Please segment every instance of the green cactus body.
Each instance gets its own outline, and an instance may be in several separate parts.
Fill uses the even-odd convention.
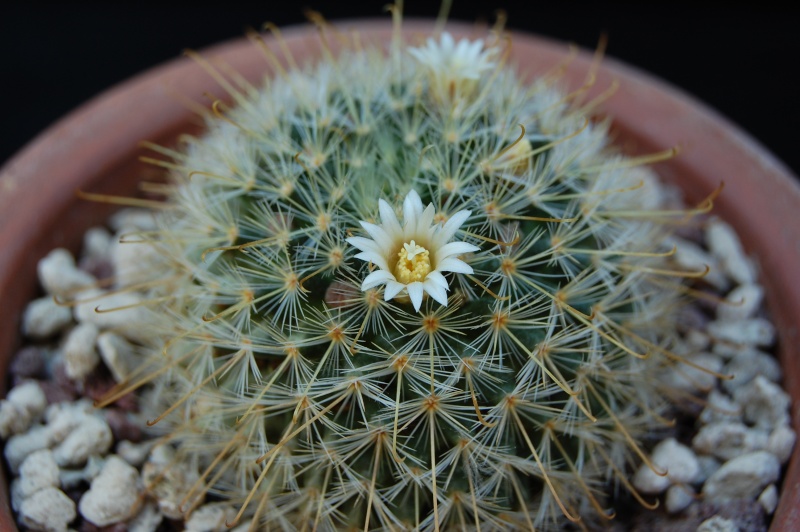
[[[185,152],[175,154],[170,208],[160,218],[161,230],[149,240],[165,257],[160,286],[151,290],[166,343],[141,372],[157,384],[160,408],[157,426],[177,449],[176,467],[188,463],[203,472],[185,500],[186,509],[206,495],[229,499],[240,511],[234,523],[251,523],[254,529],[549,529],[580,518],[611,518],[603,493],[609,480],[627,485],[625,471],[645,457],[637,441],[659,426],[665,401],[657,376],[675,357],[667,351],[676,337],[674,280],[664,268],[667,211],[661,211],[653,175],[610,149],[604,122],[594,123],[544,79],[525,86],[502,60],[502,41],[452,42],[447,34],[414,49],[396,40],[388,52],[359,46],[314,65],[277,75],[260,89],[234,89],[235,108],[218,107],[203,138],[190,138]],[[418,242],[402,241],[417,223]]]

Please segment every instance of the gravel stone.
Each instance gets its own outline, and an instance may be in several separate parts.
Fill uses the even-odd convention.
[[[229,503],[212,503],[201,506],[193,511],[186,524],[185,532],[220,532],[227,531],[226,521],[230,521],[234,519],[236,515],[236,511]]]
[[[23,498],[27,498],[40,490],[51,487],[59,487],[59,470],[51,451],[47,449],[43,449],[32,453],[26,457],[21,466],[19,471],[20,479],[19,491]]]
[[[722,465],[705,483],[702,492],[706,500],[714,502],[736,499],[755,499],[768,484],[776,482],[780,474],[780,463],[774,456],[765,451],[757,451],[734,458]]]
[[[762,506],[767,514],[771,515],[777,507],[778,501],[778,492],[775,484],[769,484],[759,496],[757,500]]]
[[[49,433],[48,443],[54,445],[61,442],[69,436],[83,421],[88,416],[93,416],[95,411],[90,401],[83,399],[73,402],[68,402],[51,404],[45,411],[44,417]]]
[[[47,427],[42,425],[35,425],[26,432],[11,436],[6,442],[4,450],[6,461],[10,469],[13,473],[18,474],[20,466],[28,455],[39,450],[49,448],[49,431]]]
[[[756,270],[753,264],[746,256],[736,233],[730,225],[716,218],[706,228],[706,242],[713,256],[718,259],[726,273],[738,284],[745,284],[754,283],[756,279]]]
[[[711,345],[711,339],[706,333],[695,329],[688,331],[685,338],[687,345],[695,352],[706,351]]]
[[[14,377],[15,385],[19,385],[17,381],[23,381],[27,379],[45,378],[46,374],[46,357],[45,350],[38,346],[25,346],[14,355],[9,368],[9,373]]]
[[[735,423],[742,421],[742,410],[740,405],[735,402],[732,398],[723,393],[713,389],[706,398],[707,405],[701,413],[698,419],[703,424],[708,424],[720,422]]]
[[[60,485],[63,490],[67,490],[79,488],[82,483],[89,483],[101,473],[106,459],[95,455],[89,457],[86,465],[81,469],[60,469]]]
[[[140,443],[136,443],[126,440],[122,440],[117,444],[116,451],[117,455],[133,466],[138,467],[144,463],[154,444],[154,440],[147,440]]]
[[[730,460],[740,455],[766,448],[769,435],[766,431],[750,428],[739,422],[718,422],[703,426],[692,440],[692,447],[699,453],[716,457],[724,461]]]
[[[785,465],[789,460],[796,441],[796,434],[793,429],[786,425],[782,425],[775,428],[770,435],[767,443],[766,450],[774,455],[782,465]]]
[[[701,486],[714,473],[721,467],[721,462],[712,456],[706,455],[699,455],[697,459],[699,467],[699,473],[695,480],[694,485]]]
[[[37,381],[26,381],[11,389],[6,398],[0,402],[0,438],[6,439],[13,434],[18,434],[27,430],[35,420],[39,418],[47,404],[46,396]]]
[[[753,317],[762,304],[764,293],[763,288],[756,284],[743,284],[733,289],[726,297],[726,304],[720,304],[717,308],[717,318],[721,321],[741,321]]]
[[[658,494],[664,491],[673,483],[692,483],[700,471],[694,451],[679,443],[673,437],[659,443],[653,450],[651,460],[654,466],[667,472],[663,476],[656,473],[645,464],[638,469],[633,479],[633,484],[639,492],[646,494]]]
[[[680,512],[687,508],[695,499],[696,494],[693,488],[687,485],[672,485],[667,489],[664,501],[665,507],[668,513],[673,514]]]
[[[139,229],[124,229],[117,236],[109,251],[118,287],[131,286],[154,279],[163,271],[163,257],[154,246],[147,244],[130,242],[130,240],[138,240],[138,238],[130,238],[131,233],[136,233]],[[126,243],[123,239],[127,234],[129,242]]]
[[[77,268],[74,257],[67,249],[58,248],[53,250],[37,263],[37,271],[40,283],[48,294],[65,298],[69,298],[82,289],[93,286],[96,281],[93,276]]]
[[[697,528],[695,532],[739,532],[739,528],[734,521],[717,516],[716,516],[702,522]]]
[[[75,319],[80,323],[90,323],[102,330],[111,329],[133,341],[147,341],[152,333],[149,329],[141,324],[147,323],[147,311],[141,306],[143,297],[131,292],[123,292],[113,293],[95,289],[91,289],[79,294],[78,299],[86,302],[76,304],[74,308]],[[97,308],[101,312],[95,312]]]
[[[714,373],[719,374],[723,367],[723,361],[719,356],[709,353],[700,353],[685,358],[700,367],[695,367],[687,364],[677,363],[669,372],[666,376],[668,384],[680,389],[693,392],[698,391],[706,392],[714,388],[717,382],[717,377]]]
[[[791,404],[791,398],[777,385],[760,375],[749,383],[735,391],[734,398],[743,408],[743,416],[745,421],[767,430],[783,425],[789,425],[789,408]]]
[[[101,473],[91,482],[91,488],[81,497],[78,507],[82,516],[93,524],[101,527],[126,520],[137,513],[139,502],[139,490],[137,486],[138,471],[119,457],[112,455],[107,458]]]
[[[87,323],[81,323],[72,329],[67,336],[66,340],[63,347],[63,357],[66,373],[69,378],[75,380],[81,380],[91,373],[97,366],[100,360],[95,348],[95,342],[99,333],[98,329],[94,325]]]
[[[34,339],[45,339],[54,335],[59,332],[71,322],[72,318],[72,312],[69,307],[60,306],[49,296],[34,300],[29,303],[24,312],[23,316],[22,325],[23,333],[27,336]]]
[[[198,471],[192,465],[177,463],[174,458],[174,451],[165,445],[158,445],[151,453],[142,470],[142,477],[145,488],[156,500],[161,513],[169,519],[183,519],[182,507],[190,507],[200,502],[203,495],[198,495],[184,502],[190,488],[199,477]]]
[[[156,532],[163,519],[162,515],[155,504],[151,502],[146,502],[136,516],[127,522],[128,532]]]
[[[104,362],[110,371],[115,381],[120,382],[124,380],[131,372],[137,360],[135,355],[133,346],[121,336],[109,331],[105,331],[97,337],[97,347]]]
[[[135,442],[141,441],[143,435],[142,430],[143,422],[141,418],[131,415],[127,412],[119,408],[106,408],[104,411],[106,421],[111,429],[115,440],[119,442],[129,440]]]
[[[751,318],[753,319],[742,320],[734,322],[730,321],[715,321],[708,324],[708,331],[711,336],[719,341],[751,346],[770,346],[774,343],[776,334],[775,329],[771,322],[762,318]]]
[[[40,490],[21,503],[19,513],[19,520],[21,524],[34,531],[61,532],[67,532],[67,526],[76,516],[75,503],[61,490],[52,487]]]
[[[63,442],[54,449],[54,456],[57,463],[62,467],[79,466],[85,464],[91,455],[102,455],[108,452],[113,442],[112,432],[104,419],[94,415],[85,417]]]
[[[131,232],[138,230],[145,231],[153,230],[157,228],[154,215],[152,211],[144,209],[130,208],[126,208],[118,211],[112,215],[108,221],[109,227],[116,232],[122,232],[126,231]]]
[[[668,243],[675,246],[675,253],[673,257],[678,266],[685,270],[698,271],[702,272],[708,265],[710,269],[703,280],[716,289],[722,291],[726,289],[730,284],[722,272],[723,271],[717,259],[693,242],[678,238],[671,238]]]
[[[747,349],[740,352],[728,362],[724,370],[725,374],[733,377],[722,382],[722,387],[730,393],[734,393],[736,389],[748,384],[758,375],[760,375],[773,382],[780,382],[782,378],[782,370],[775,358],[768,354],[752,349]]]
[[[112,243],[112,236],[108,230],[102,227],[92,227],[84,234],[82,250],[83,258],[105,258],[109,256],[110,251],[110,247]]]

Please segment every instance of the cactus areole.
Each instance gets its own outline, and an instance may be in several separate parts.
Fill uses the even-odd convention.
[[[266,53],[281,68],[259,88],[225,81],[236,105],[214,104],[204,136],[187,138],[182,152],[160,148],[172,161],[167,207],[158,217],[159,230],[140,234],[136,245],[151,247],[161,262],[138,287],[148,292],[153,323],[153,353],[138,375],[154,389],[153,424],[176,450],[174,467],[200,471],[183,501],[187,512],[210,496],[230,501],[238,513],[229,525],[251,523],[254,529],[557,529],[569,521],[595,522],[614,517],[606,486],[616,483],[647,505],[626,480],[631,468],[646,459],[640,439],[663,426],[670,393],[658,377],[667,367],[684,362],[673,351],[682,274],[672,271],[666,239],[672,222],[691,213],[663,205],[661,186],[650,170],[616,152],[607,137],[607,122],[587,115],[595,102],[559,91],[557,75],[523,84],[505,59],[510,41],[495,33],[479,39],[455,41],[447,32],[406,43],[398,33],[389,45],[365,44],[353,36],[343,50],[307,66]]]

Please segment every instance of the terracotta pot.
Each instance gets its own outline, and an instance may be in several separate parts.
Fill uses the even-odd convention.
[[[208,104],[202,93],[224,93],[201,67],[186,59],[179,59],[146,72],[96,98],[55,124],[7,163],[0,173],[0,318],[0,383],[4,383],[8,361],[20,344],[19,331],[21,310],[37,292],[35,267],[38,260],[54,247],[61,246],[77,251],[86,228],[103,222],[110,214],[110,206],[78,200],[75,190],[121,195],[136,194],[138,180],[155,178],[159,172],[137,159],[146,152],[137,146],[142,139],[168,145],[181,133],[198,128],[199,120],[176,95]],[[620,88],[599,110],[613,117],[616,134],[626,152],[649,153],[681,145],[681,156],[657,165],[657,172],[681,186],[689,201],[699,201],[724,181],[725,188],[715,210],[738,230],[748,253],[755,256],[761,270],[770,312],[778,329],[780,344],[779,356],[794,404],[800,399],[800,285],[795,278],[800,258],[800,224],[792,223],[800,209],[800,189],[787,169],[764,149],[735,126],[683,92],[632,68],[605,58],[592,91],[597,95],[618,79]],[[568,46],[529,35],[514,34],[511,61],[529,74],[546,71],[567,57]],[[270,71],[262,54],[251,44],[242,40],[220,45],[203,53],[204,57],[222,59],[251,81]],[[800,530],[800,460],[797,449],[788,467],[780,503],[773,519],[772,530]],[[284,31],[285,40],[295,57],[315,57],[321,52],[316,28],[300,27]],[[564,79],[571,87],[580,87],[591,64],[591,53],[582,53],[570,63]],[[391,32],[388,21],[341,24],[358,28],[363,40],[387,40]],[[0,477],[0,530],[14,530],[15,524],[7,501],[6,482]],[[404,22],[404,31],[420,36],[433,26],[426,22]],[[454,34],[469,35],[471,27],[453,24],[450,29]],[[794,426],[800,426],[797,409],[793,408]]]

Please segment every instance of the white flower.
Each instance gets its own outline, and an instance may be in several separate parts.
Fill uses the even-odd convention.
[[[492,60],[497,50],[493,48],[484,49],[484,43],[481,39],[471,42],[466,39],[462,39],[456,44],[452,36],[444,31],[439,42],[429,37],[425,47],[409,48],[409,53],[422,65],[428,69],[431,76],[431,89],[438,98],[442,99],[446,97],[453,98],[457,92],[462,95],[468,94],[480,78],[483,73],[494,68],[496,62]]]
[[[473,274],[473,269],[457,257],[462,254],[477,251],[479,247],[463,242],[449,242],[456,232],[471,214],[468,210],[457,211],[444,225],[432,223],[436,212],[432,203],[423,209],[422,201],[415,191],[411,190],[403,201],[403,227],[399,222],[392,207],[384,200],[379,200],[380,226],[362,221],[361,225],[372,238],[350,237],[345,240],[361,251],[356,258],[373,263],[379,268],[368,275],[363,281],[361,289],[366,290],[385,284],[384,299],[388,300],[406,294],[417,312],[420,308],[425,292],[435,300],[446,307],[448,282],[441,272]]]

